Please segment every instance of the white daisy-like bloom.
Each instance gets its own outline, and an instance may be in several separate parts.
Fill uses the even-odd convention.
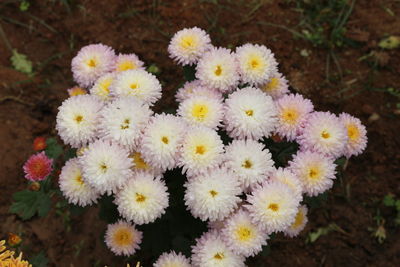
[[[252,85],[260,85],[266,82],[277,69],[277,62],[271,50],[263,45],[251,44],[248,43],[236,48],[236,56],[238,60],[239,64],[239,71],[242,83],[248,83]]]
[[[266,239],[267,241],[268,236],[267,232],[263,228],[258,225],[253,223],[250,216],[249,212],[245,210],[241,209],[226,220],[225,226],[222,230],[221,234],[222,238],[233,252],[243,256],[248,257],[253,256],[257,254],[262,250],[262,246],[267,244]]]
[[[282,74],[277,71],[271,74],[269,79],[267,82],[260,86],[260,89],[264,92],[269,95],[275,100],[289,93],[288,85],[288,81],[287,80]]]
[[[193,95],[188,98],[182,101],[179,106],[177,113],[190,125],[195,126],[203,126],[215,129],[215,128],[219,127],[223,117],[223,105],[221,99],[217,98],[212,98],[207,96],[201,95]]]
[[[183,65],[192,65],[196,63],[202,55],[212,47],[211,42],[210,36],[203,30],[197,27],[191,28],[186,28],[175,33],[175,34],[172,38],[168,47],[168,51],[171,58],[175,60],[178,64]]]
[[[168,206],[168,201],[169,194],[164,181],[159,177],[155,177],[151,173],[145,172],[136,172],[123,189],[116,194],[115,202],[118,208],[120,215],[129,221],[132,221],[136,224],[140,225],[153,222],[164,214],[165,210]]]
[[[247,196],[247,200],[251,205],[244,205],[249,211],[254,223],[266,229],[269,233],[283,231],[293,223],[299,204],[298,200],[293,197],[293,193],[289,186],[280,182],[272,181],[264,184],[255,188],[250,195]]]
[[[366,134],[367,132],[365,127],[358,118],[356,118],[346,113],[340,113],[339,118],[345,126],[347,130],[348,141],[344,150],[344,156],[347,158],[361,154],[367,146],[367,138]]]
[[[190,260],[180,253],[181,252],[177,253],[174,251],[172,251],[168,253],[166,252],[160,255],[156,262],[153,265],[153,267],[191,267]]]
[[[132,96],[128,97],[121,97],[116,99],[103,108],[101,112],[101,118],[99,128],[99,133],[100,137],[108,140],[112,140],[132,150],[135,146],[140,136],[142,130],[144,129],[148,122],[152,113],[148,105]]]
[[[209,168],[214,168],[220,164],[223,156],[224,148],[221,138],[215,130],[204,127],[193,127],[188,129],[186,134],[183,139],[178,162],[178,166],[182,167],[182,171],[187,173],[190,176],[197,174]]]
[[[325,155],[337,158],[344,154],[343,153],[348,141],[347,129],[337,116],[329,112],[314,112],[310,114],[301,134],[298,138],[298,142],[303,150],[310,150],[318,152]]]
[[[145,161],[163,170],[172,169],[176,166],[179,153],[179,148],[186,129],[186,125],[181,118],[175,116],[170,114],[166,114],[156,114],[147,125],[141,138],[140,150]]]
[[[233,138],[243,139],[248,138],[258,140],[264,137],[268,137],[275,128],[277,121],[277,111],[274,103],[271,97],[257,89],[252,87],[247,87],[236,91],[229,95],[225,102],[224,124],[227,132]]]
[[[277,126],[275,131],[279,136],[284,137],[289,141],[293,141],[300,134],[303,127],[309,115],[313,110],[313,106],[312,102],[308,99],[304,99],[302,95],[296,94],[291,94],[283,96],[277,100],[275,102],[277,109],[278,117],[278,121]]]
[[[71,67],[73,74],[74,80],[81,86],[86,88],[91,86],[98,78],[107,73],[112,71],[114,63],[115,57],[114,51],[111,47],[101,44],[93,44],[84,47],[79,51],[77,55],[73,58],[71,63]]]
[[[298,235],[305,227],[308,221],[307,214],[308,209],[307,208],[305,205],[301,205],[298,209],[295,219],[295,220],[288,228],[284,230],[284,234],[290,237],[294,237]]]
[[[103,106],[103,102],[94,96],[88,95],[78,95],[66,99],[58,109],[56,128],[60,137],[65,143],[70,145],[74,148],[78,148],[86,145],[91,142],[96,138],[100,116],[100,111]]]
[[[153,174],[153,176],[158,176],[162,175],[165,170],[164,170],[157,166],[152,165],[144,159],[142,153],[141,153],[137,151],[132,151],[129,157],[133,162],[133,167],[132,165],[131,169],[134,173],[134,174],[138,172],[145,172]]]
[[[119,72],[136,69],[144,69],[143,64],[144,66],[144,62],[143,62],[139,59],[137,55],[132,53],[133,54],[119,54],[116,58],[115,60],[114,71]]]
[[[99,197],[99,193],[83,181],[81,167],[77,158],[73,158],[68,160],[63,167],[59,176],[59,183],[60,189],[64,196],[68,201],[70,203],[84,207],[93,203],[96,203]]]
[[[122,220],[120,220],[113,224],[109,224],[106,231],[105,236],[105,242],[107,246],[115,255],[120,256],[130,256],[134,254],[136,250],[138,250],[142,240],[142,232],[137,230],[134,225],[131,224]]]
[[[178,89],[176,94],[175,97],[177,102],[179,103],[193,95],[200,96],[204,96],[212,98],[221,99],[222,101],[222,93],[219,91],[215,89],[210,88],[201,84],[202,83],[198,80],[193,80],[195,81],[186,82],[182,87]]]
[[[302,196],[303,190],[302,184],[298,177],[288,168],[283,168],[279,167],[279,168],[275,170],[272,174],[269,179],[271,181],[277,181],[287,185],[292,191],[293,192],[292,197],[296,199],[299,202],[301,202],[303,198]]]
[[[291,170],[301,182],[304,193],[310,196],[315,196],[326,191],[327,190],[332,187],[335,177],[336,171],[335,172],[336,165],[333,158],[326,156],[316,152],[306,151],[299,151],[293,158],[291,162],[289,162],[289,167]]]
[[[242,189],[246,189],[258,183],[261,183],[275,170],[270,151],[264,147],[264,145],[254,140],[248,139],[246,140],[233,140],[232,143],[225,147],[224,161],[224,165],[234,172],[240,184]]]
[[[199,218],[204,221],[208,220],[212,221],[221,220],[228,216],[237,206],[241,200],[239,196],[242,191],[238,182],[233,173],[226,169],[217,167],[197,176],[191,178],[185,184],[186,189],[184,198],[186,205],[194,217]]]
[[[82,156],[79,158],[82,168],[84,182],[88,184],[101,194],[107,193],[108,194],[114,193],[124,185],[132,174],[131,168],[132,164],[132,160],[129,159],[129,154],[126,149],[115,143],[104,140],[98,140],[89,145],[87,150],[84,151]]]
[[[115,77],[115,73],[108,73],[104,75],[97,79],[93,86],[90,90],[90,94],[95,95],[102,99],[102,100],[106,101],[110,99],[110,86],[112,83]]]
[[[114,81],[111,85],[111,91],[113,95],[119,97],[134,96],[146,103],[150,105],[154,104],[161,96],[161,85],[157,78],[152,74],[142,69],[136,69],[132,70],[128,70],[121,72],[117,74]]]
[[[214,230],[204,233],[200,238],[196,239],[196,244],[192,248],[192,262],[193,266],[200,267],[245,267],[245,258],[242,256],[234,253],[223,240],[221,236],[217,231]]]
[[[196,78],[201,81],[201,83],[208,87],[217,89],[222,92],[232,91],[238,85],[239,79],[238,68],[238,64],[234,54],[230,49],[222,48],[212,48],[211,50],[203,54],[198,63],[196,67]]]

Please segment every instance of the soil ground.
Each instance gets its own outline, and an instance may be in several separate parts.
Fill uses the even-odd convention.
[[[382,205],[382,198],[390,192],[400,198],[400,176],[399,97],[377,88],[400,88],[400,50],[381,50],[377,44],[387,35],[400,35],[400,5],[399,1],[357,0],[347,25],[346,36],[356,41],[358,46],[335,49],[335,54],[341,67],[342,77],[333,63],[328,75],[335,78],[327,81],[326,70],[328,50],[293,35],[291,29],[301,31],[303,16],[296,7],[295,1],[267,1],[256,8],[261,1],[109,1],[103,0],[63,1],[49,0],[32,2],[27,12],[19,11],[19,1],[5,0],[0,2],[0,23],[5,35],[0,42],[0,223],[0,238],[6,238],[8,232],[22,232],[28,256],[44,250],[52,266],[122,266],[123,259],[113,256],[102,243],[100,239],[106,224],[98,219],[96,207],[91,209],[81,217],[72,221],[72,229],[68,233],[62,219],[53,212],[47,217],[23,221],[8,212],[13,193],[26,187],[22,169],[23,162],[33,153],[32,142],[36,136],[55,136],[54,126],[57,108],[67,96],[66,89],[74,86],[70,69],[71,59],[83,45],[100,42],[111,46],[121,53],[135,53],[148,65],[155,63],[161,70],[160,78],[164,86],[163,97],[157,104],[158,110],[174,107],[173,96],[181,81],[182,70],[168,58],[167,45],[173,33],[185,27],[197,26],[209,31],[215,45],[234,46],[248,42],[264,44],[274,52],[280,64],[280,70],[288,79],[292,89],[309,97],[318,110],[344,111],[360,118],[367,127],[369,140],[368,147],[363,155],[351,159],[341,181],[337,181],[326,202],[310,213],[308,226],[299,237],[292,239],[279,236],[270,242],[270,254],[249,262],[250,266],[400,266],[400,230],[394,225],[395,211]],[[13,69],[10,63],[11,52],[6,45],[5,37],[13,48],[26,55],[34,64],[35,76],[29,77]],[[305,243],[308,234],[333,222],[342,230],[328,233],[312,243]],[[386,239],[381,245],[373,235],[377,228],[376,216],[378,210],[385,220]],[[374,51],[380,66],[372,67],[373,57],[366,57]]]

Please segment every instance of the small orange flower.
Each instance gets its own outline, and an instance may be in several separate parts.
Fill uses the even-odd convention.
[[[8,242],[9,246],[14,247],[18,246],[22,241],[21,237],[19,235],[12,233],[8,233],[8,237],[7,244]]]
[[[84,95],[87,94],[87,91],[84,89],[80,87],[76,86],[74,87],[73,87],[69,89],[68,88],[68,92],[69,96]]]
[[[43,137],[36,137],[34,140],[33,145],[33,149],[36,151],[40,151],[45,149],[47,145],[46,143],[46,139]]]
[[[29,184],[28,189],[31,191],[39,191],[40,189],[40,183],[36,182],[32,182],[34,183]]]

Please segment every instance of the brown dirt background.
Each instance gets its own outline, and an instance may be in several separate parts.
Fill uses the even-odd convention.
[[[71,60],[81,46],[99,42],[112,46],[119,52],[126,53],[134,52],[148,65],[155,63],[162,71],[160,78],[164,86],[163,97],[157,104],[158,109],[174,107],[173,96],[182,79],[182,70],[168,58],[166,47],[172,34],[184,27],[198,26],[209,31],[215,45],[238,45],[248,42],[266,44],[276,55],[282,73],[287,76],[292,89],[310,97],[318,110],[344,111],[360,118],[367,127],[369,140],[368,148],[363,155],[351,159],[342,182],[337,181],[325,204],[311,213],[307,227],[298,238],[288,239],[280,236],[270,243],[271,253],[262,260],[262,266],[400,266],[400,232],[393,222],[395,214],[393,210],[382,206],[381,201],[386,194],[393,193],[400,197],[399,110],[395,108],[400,99],[387,93],[368,90],[364,87],[371,74],[371,65],[358,59],[372,51],[380,51],[377,44],[385,35],[400,35],[400,1],[358,0],[347,25],[349,35],[363,43],[360,47],[336,50],[341,65],[344,70],[343,79],[328,83],[325,78],[326,50],[314,47],[310,42],[294,38],[290,32],[281,28],[263,25],[258,22],[268,22],[294,29],[302,18],[292,1],[268,1],[248,19],[253,1],[218,1],[218,6],[210,1],[117,1],[95,0],[72,1],[70,13],[61,0],[32,1],[28,12],[21,12],[15,0],[2,0],[0,4],[0,23],[12,47],[25,54],[34,62],[36,76],[30,78],[12,69],[10,62],[11,51],[0,40],[0,238],[6,238],[8,232],[22,232],[28,255],[44,250],[52,266],[122,266],[123,259],[115,257],[105,248],[100,239],[106,224],[98,219],[95,208],[90,209],[85,215],[72,221],[72,231],[66,232],[62,219],[53,212],[45,218],[36,218],[25,222],[8,212],[13,193],[26,187],[22,169],[23,162],[33,153],[32,142],[36,136],[51,136],[55,134],[54,125],[58,106],[67,96],[66,89],[74,86],[70,69]],[[400,50],[383,51],[385,62],[379,69],[371,85],[378,88],[400,87]],[[305,243],[307,233],[335,222],[345,233],[334,231],[310,244]],[[376,228],[375,216],[378,208],[384,217],[387,237],[383,244],[379,244],[367,228]],[[299,54],[304,48],[311,53],[307,58]],[[80,254],[75,256],[80,242],[84,242]],[[389,15],[383,7],[389,7],[396,16]],[[350,197],[346,197],[346,187],[350,189]],[[343,93],[337,93],[344,88],[350,88]],[[378,118],[371,121],[371,115]]]

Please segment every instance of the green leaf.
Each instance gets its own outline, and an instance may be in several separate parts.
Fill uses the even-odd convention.
[[[385,38],[379,42],[378,46],[384,49],[394,49],[400,47],[400,37],[398,36],[390,36],[386,38]]]
[[[48,263],[48,260],[44,252],[42,250],[40,253],[29,259],[29,261],[32,265],[34,267],[46,267]]]
[[[384,198],[383,200],[383,204],[386,206],[391,207],[395,205],[395,201],[394,196],[393,194],[387,194]]]
[[[51,203],[51,198],[46,194],[42,194],[38,200],[38,206],[37,210],[39,217],[45,217],[48,213],[50,210],[52,202]]]
[[[72,158],[76,157],[76,155],[77,149],[71,148],[69,149],[65,152],[64,159],[66,161],[67,161]]]
[[[117,207],[114,203],[114,197],[105,195],[99,200],[100,211],[99,209],[99,216],[100,218],[108,223],[112,223],[116,222],[119,217],[119,215]]]
[[[14,49],[12,52],[13,54],[10,59],[13,67],[16,70],[29,75],[29,76],[33,76],[33,66],[32,62],[28,59],[26,55],[18,53],[17,50]]]
[[[23,11],[23,12],[28,10],[30,6],[30,3],[27,1],[23,0],[20,5],[19,9],[21,10],[19,11]]]
[[[58,144],[56,139],[54,138],[48,138],[46,141],[46,146],[47,144],[45,151],[46,154],[49,158],[56,159],[63,153],[63,147]]]
[[[42,217],[47,215],[51,207],[51,200],[48,195],[41,191],[34,191],[24,190],[13,194],[14,201],[10,208],[10,212],[16,214],[21,217],[22,220],[27,220],[31,218],[36,214]]]

